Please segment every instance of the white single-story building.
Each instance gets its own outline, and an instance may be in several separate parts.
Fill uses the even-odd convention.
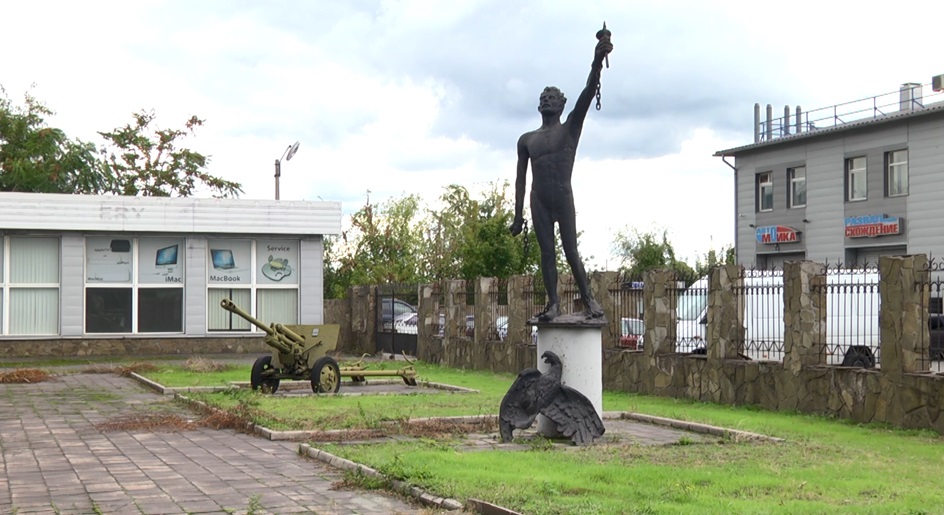
[[[262,334],[244,320],[220,308],[220,299],[228,298],[263,322],[323,324],[323,236],[341,233],[341,204],[334,202],[0,193],[0,341],[27,340],[40,347],[44,340],[85,339],[200,339]]]

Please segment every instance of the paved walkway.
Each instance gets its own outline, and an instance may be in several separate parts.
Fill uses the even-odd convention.
[[[427,512],[400,499],[380,493],[332,488],[344,475],[329,466],[297,456],[298,443],[280,443],[232,431],[204,429],[176,432],[125,431],[101,432],[94,425],[116,417],[144,413],[176,413],[186,417],[193,414],[171,400],[169,396],[156,395],[134,381],[109,374],[68,374],[34,385],[0,385],[0,513],[103,513],[107,514],[260,513],[386,514]]]

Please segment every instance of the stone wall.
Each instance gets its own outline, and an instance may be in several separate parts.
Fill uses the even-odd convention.
[[[0,340],[0,358],[21,357],[66,357],[167,355],[269,353],[269,348],[264,344],[261,336],[248,337],[206,338],[127,338],[63,339]]]
[[[825,301],[822,286],[826,281],[821,264],[806,262],[787,263],[784,272],[784,332],[785,356],[783,362],[751,361],[737,354],[736,340],[737,333],[744,330],[743,312],[734,293],[742,281],[738,267],[720,267],[713,270],[709,281],[708,348],[707,355],[677,354],[674,347],[675,329],[674,276],[668,271],[649,272],[644,279],[645,346],[641,352],[604,348],[603,385],[605,389],[736,405],[755,405],[769,410],[794,411],[837,417],[863,423],[878,422],[906,428],[932,429],[944,434],[944,376],[915,370],[922,357],[918,342],[927,341],[927,290],[913,286],[926,279],[926,257],[920,256],[881,258],[881,368],[869,369],[826,365],[822,344],[825,338]],[[517,373],[536,364],[536,348],[518,339],[500,342],[457,337],[448,330],[445,337],[424,333],[417,343],[420,359],[449,366]],[[518,293],[509,290],[511,335],[531,314],[522,313]],[[610,317],[614,306],[604,303],[604,309]]]

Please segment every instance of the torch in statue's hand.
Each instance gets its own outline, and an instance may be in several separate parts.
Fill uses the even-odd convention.
[[[605,60],[606,67],[609,68],[608,54],[613,50],[613,46],[611,43],[611,32],[606,28],[606,24],[604,21],[603,28],[597,32],[596,37],[598,39],[598,43],[595,54],[595,61],[599,63],[601,59]]]

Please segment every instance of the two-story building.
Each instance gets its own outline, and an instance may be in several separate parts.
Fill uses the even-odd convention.
[[[754,108],[754,143],[714,153],[735,170],[736,195],[735,248],[739,265],[762,267],[781,267],[784,261],[804,259],[831,263],[876,264],[879,256],[918,253],[944,256],[944,98],[941,75],[928,84],[905,84],[896,92],[806,112],[785,106],[782,117],[774,118],[769,104],[763,119],[759,104]]]

